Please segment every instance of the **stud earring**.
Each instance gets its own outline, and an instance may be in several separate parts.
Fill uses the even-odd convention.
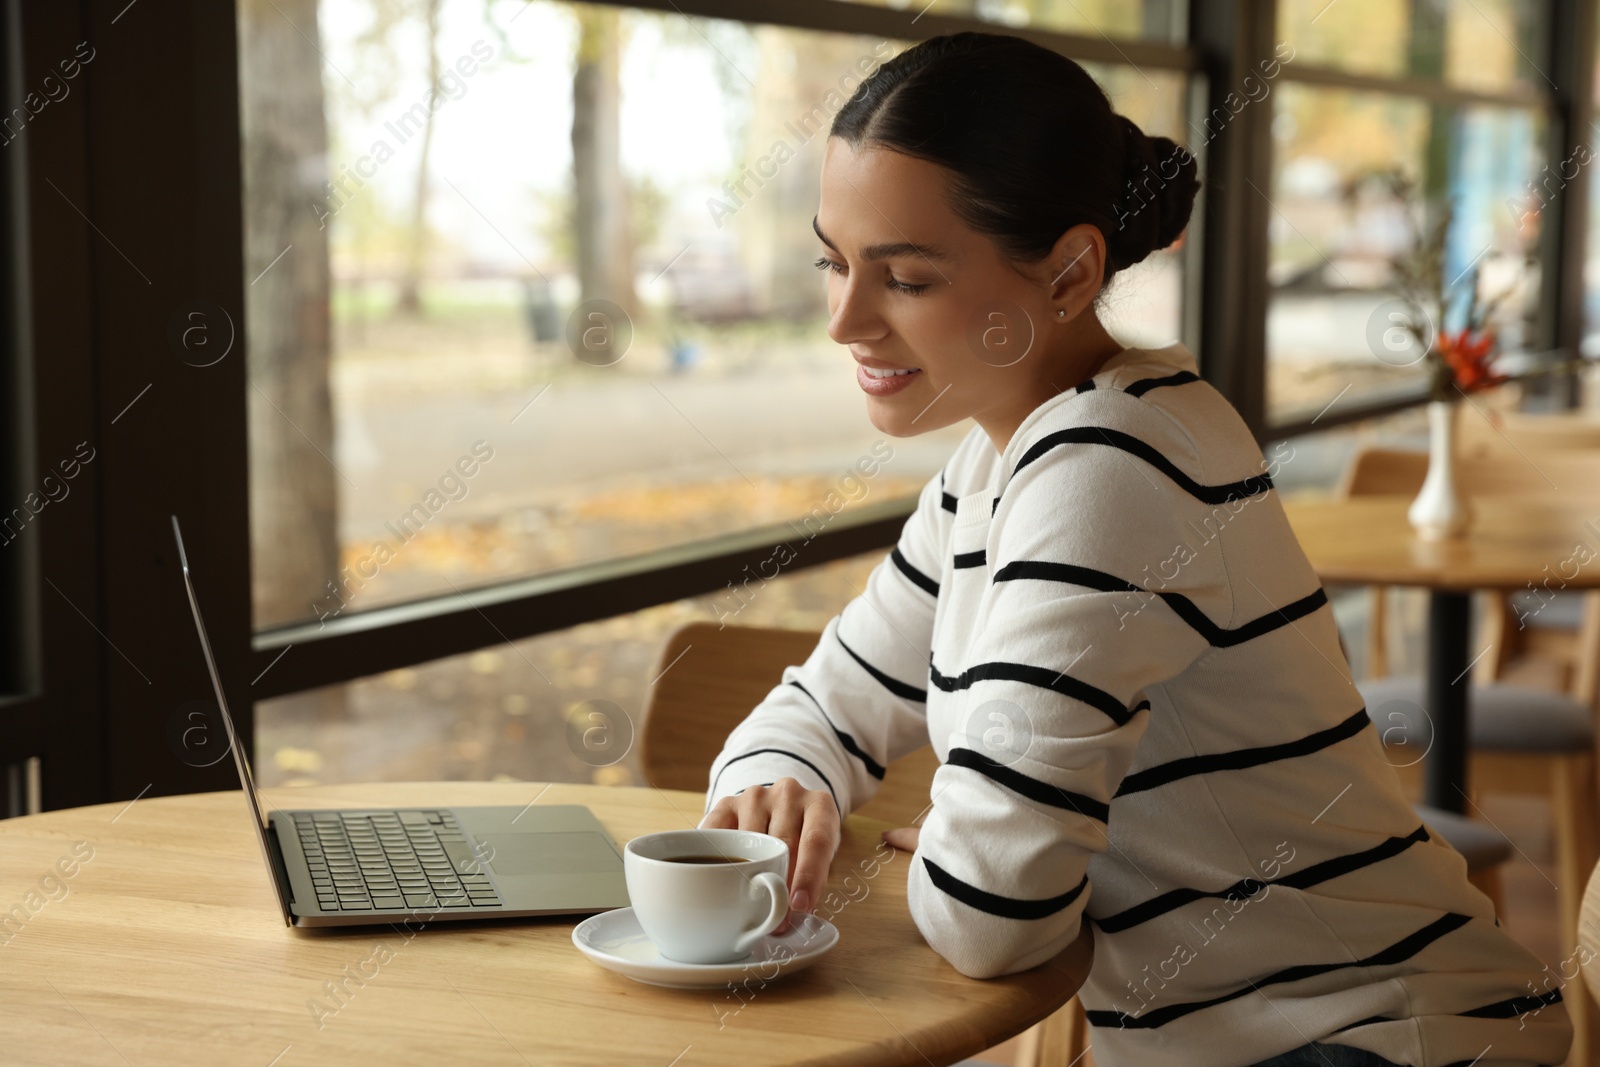
[[[1064,309],[1058,309],[1056,314],[1058,319],[1063,319],[1066,317],[1066,313]]]

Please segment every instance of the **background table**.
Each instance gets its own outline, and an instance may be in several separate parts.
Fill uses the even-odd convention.
[[[421,1063],[490,1065],[643,1064],[950,1064],[1013,1036],[1065,1004],[1086,976],[1093,952],[1089,934],[1052,961],[1021,974],[981,981],[963,977],[926,945],[906,910],[907,853],[878,848],[884,823],[852,815],[830,872],[829,892],[817,910],[841,930],[840,944],[808,970],[764,984],[757,974],[735,989],[675,990],[642,985],[591,963],[569,941],[578,917],[430,924],[411,934],[386,926],[308,932],[284,926],[240,792],[138,800],[0,821],[0,910],[22,905],[26,921],[0,927],[0,1059],[7,1064],[268,1065]],[[406,783],[265,791],[275,805],[298,807],[583,803],[592,809],[619,845],[642,833],[694,826],[704,806],[699,792],[534,783]],[[94,850],[69,878],[48,881],[79,840]]]
[[[1473,589],[1514,591],[1556,574],[1572,590],[1600,587],[1600,565],[1561,568],[1581,542],[1600,554],[1600,486],[1588,493],[1524,492],[1475,498],[1473,523],[1464,537],[1434,543],[1417,538],[1405,515],[1413,495],[1377,495],[1343,499],[1283,503],[1288,519],[1313,568],[1324,582],[1418,586],[1429,590],[1426,710],[1434,724],[1434,745],[1425,764],[1426,803],[1459,814],[1465,807],[1468,696]]]

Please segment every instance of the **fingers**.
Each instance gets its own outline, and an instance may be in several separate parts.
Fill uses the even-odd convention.
[[[770,818],[769,808],[774,799],[770,795],[770,787],[762,786],[752,786],[733,798],[736,802],[739,829],[767,833]]]
[[[697,828],[743,829],[770,834],[784,840],[790,853],[786,881],[790,891],[790,912],[773,932],[779,935],[786,933],[799,913],[809,912],[823,895],[831,862],[840,842],[840,822],[837,808],[829,792],[807,790],[794,778],[783,778],[769,786],[753,785],[736,795],[722,798],[704,815]]]
[[[696,829],[737,829],[739,818],[734,806],[730,801],[734,798],[724,798],[711,808],[697,825]]]
[[[831,862],[840,842],[840,827],[838,811],[827,793],[811,793],[808,798],[804,823],[800,833],[798,853],[791,883],[791,916],[798,912],[809,912],[823,895]]]
[[[920,832],[920,827],[911,826],[909,827],[899,827],[884,832],[882,836],[885,841],[895,848],[906,851],[914,851],[918,843]]]
[[[806,812],[806,790],[791,778],[784,778],[766,790],[767,796],[768,821],[764,832],[784,840],[789,850],[789,864],[785,879],[792,885],[800,838]]]

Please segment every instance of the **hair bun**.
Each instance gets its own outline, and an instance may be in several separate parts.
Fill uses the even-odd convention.
[[[1133,121],[1120,114],[1116,116],[1123,133],[1123,180],[1114,214],[1118,224],[1108,248],[1109,257],[1118,270],[1146,259],[1152,252],[1170,246],[1187,226],[1199,186],[1197,162],[1187,148],[1166,137],[1147,137]]]

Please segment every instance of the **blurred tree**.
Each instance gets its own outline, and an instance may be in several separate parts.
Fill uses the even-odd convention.
[[[624,40],[620,11],[608,6],[577,4],[572,7],[579,29],[573,79],[572,157],[573,161],[574,218],[580,303],[599,298],[615,303],[631,318],[638,316],[638,303],[633,284],[635,236],[631,224],[631,202],[620,164],[620,63]]]
[[[250,385],[251,455],[250,489],[254,620],[261,627],[308,619],[339,573],[337,475],[330,462],[334,433],[329,381],[330,331],[328,234],[317,205],[326,200],[327,142],[320,53],[311,42],[317,40],[317,0],[238,0],[245,194],[244,206],[248,288],[245,343]]]
[[[430,188],[428,171],[434,127],[434,109],[428,106],[424,119],[415,184],[408,248],[398,285],[396,309],[403,314],[414,315],[420,312],[419,289],[427,252],[427,227],[426,214]],[[424,21],[429,87],[436,90],[441,74],[438,50],[438,22],[441,0],[420,0],[421,15]]]

